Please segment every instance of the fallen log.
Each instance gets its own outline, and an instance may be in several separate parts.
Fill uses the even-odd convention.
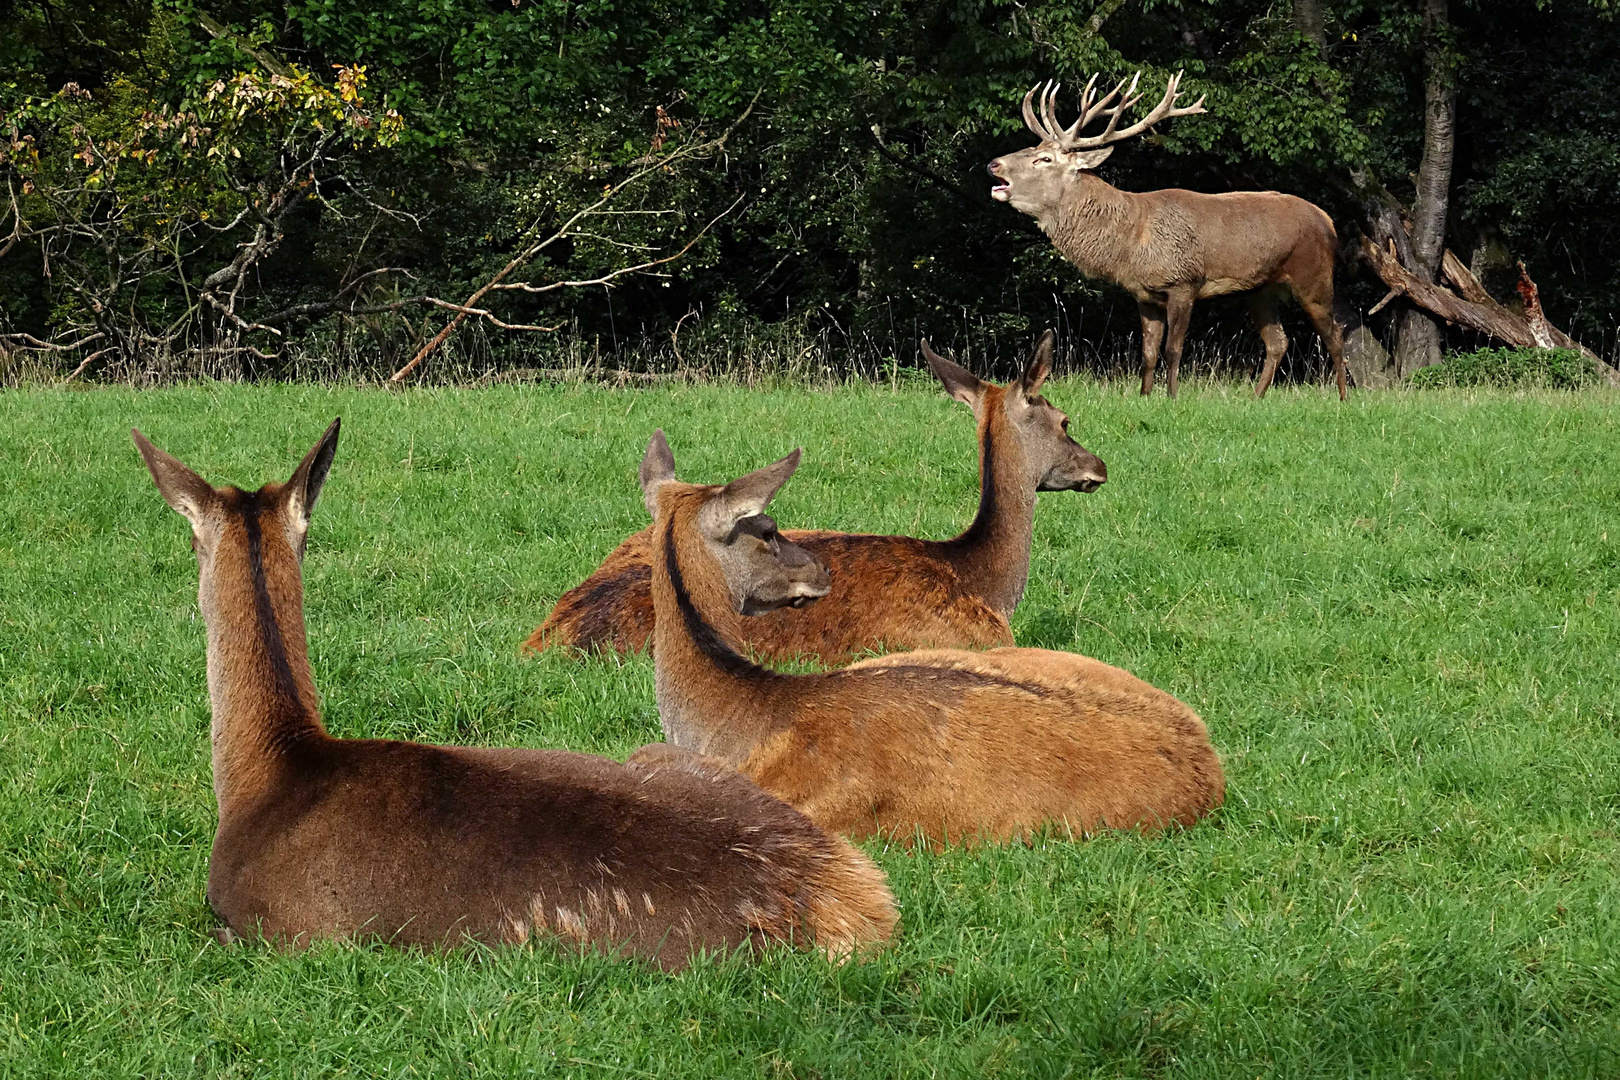
[[[1442,271],[1457,289],[1457,294],[1437,283],[1425,281],[1407,270],[1395,253],[1393,244],[1383,249],[1364,236],[1360,239],[1362,255],[1391,291],[1368,313],[1374,313],[1399,296],[1448,322],[1478,330],[1498,340],[1521,347],[1568,347],[1599,363],[1601,372],[1609,383],[1620,383],[1620,375],[1591,351],[1548,323],[1541,311],[1538,291],[1521,261],[1518,289],[1525,301],[1526,313],[1521,314],[1493,300],[1453,252],[1444,251]]]

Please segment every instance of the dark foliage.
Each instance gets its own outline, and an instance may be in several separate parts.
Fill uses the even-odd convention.
[[[745,202],[678,262],[607,289],[500,295],[491,308],[509,322],[560,324],[602,348],[668,340],[673,328],[705,335],[788,320],[877,356],[908,352],[918,331],[944,343],[971,338],[1010,359],[1035,328],[1058,322],[1095,343],[1135,332],[1134,307],[1067,266],[1026,218],[988,198],[983,162],[1029,141],[1016,109],[1025,88],[1048,75],[1065,80],[1065,109],[1091,70],[1115,77],[1143,66],[1150,80],[1185,67],[1189,91],[1208,94],[1210,115],[1175,121],[1114,155],[1104,176],[1121,187],[1275,188],[1322,204],[1348,239],[1361,227],[1349,171],[1367,166],[1398,198],[1409,201],[1422,139],[1421,43],[1415,10],[1389,0],[1356,0],[1326,9],[1324,49],[1299,32],[1287,8],[1254,0],[1032,0],[775,0],[426,0],[226,2],[202,11],[187,1],[7,3],[0,36],[0,104],[16,139],[31,134],[59,180],[69,176],[85,132],[126,132],[142,113],[197,111],[211,85],[282,62],[335,87],[334,71],[365,69],[367,109],[401,116],[399,139],[353,138],[322,158],[321,193],[286,213],[280,238],[241,285],[246,320],[346,295],[373,308],[415,292],[460,300],[507,262],[535,229],[563,219],[659,145],[719,130],[759,100],[721,158],[651,177],[588,232],[542,255],[524,273],[534,283],[591,276],[683,242],[742,195]],[[1449,245],[1506,299],[1492,272],[1523,258],[1539,281],[1550,319],[1609,356],[1620,317],[1620,117],[1610,82],[1620,63],[1620,35],[1607,8],[1581,0],[1477,0],[1451,9],[1461,86]],[[278,340],[257,340],[252,370],[274,373],[298,340],[369,349],[391,363],[444,323],[441,311],[290,318]],[[262,122],[238,130],[216,172],[173,164],[164,175],[184,196],[125,179],[114,202],[164,202],[164,214],[200,215],[213,197],[208,181],[248,183],[287,155],[287,129]],[[18,242],[0,261],[0,328],[48,339],[73,321],[75,300],[36,243]],[[154,326],[190,301],[187,284],[152,274],[129,304]],[[199,275],[229,261],[238,238],[198,236]],[[1369,303],[1383,293],[1355,267],[1346,242],[1339,288]],[[69,82],[89,93],[72,118],[46,116]],[[4,165],[16,194],[26,178],[14,146]],[[1195,320],[1194,335],[1225,318],[1215,304]],[[508,363],[540,339],[508,337]],[[36,194],[18,197],[24,221],[41,213]],[[203,31],[205,17],[230,29],[224,37]]]

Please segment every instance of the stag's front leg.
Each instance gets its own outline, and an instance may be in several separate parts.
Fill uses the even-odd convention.
[[[1177,397],[1179,368],[1184,340],[1189,324],[1195,293],[1191,286],[1168,290],[1165,310],[1166,336],[1164,351],[1167,369],[1167,391],[1171,398]]]
[[[1146,396],[1151,393],[1161,345],[1165,331],[1165,313],[1163,307],[1145,302],[1139,302],[1139,311],[1142,327],[1142,351],[1143,357],[1141,395]]]

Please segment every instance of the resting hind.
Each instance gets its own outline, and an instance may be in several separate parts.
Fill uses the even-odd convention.
[[[780,534],[763,509],[797,466],[799,453],[724,486],[679,483],[667,444],[658,432],[641,467],[643,491],[656,520],[653,588],[657,614],[655,681],[661,721],[668,742],[724,760],[828,829],[856,835],[922,835],[933,842],[1015,838],[1048,824],[1083,832],[1104,828],[1153,830],[1175,823],[1192,824],[1224,799],[1224,775],[1201,718],[1177,699],[1122,670],[1083,656],[1034,649],[928,650],[873,658],[836,671],[791,675],[765,670],[739,655],[720,631],[714,615],[813,603],[831,589],[826,566]]]
[[[1067,435],[1068,418],[1038,394],[1051,368],[1053,334],[1042,336],[1021,377],[1005,387],[984,382],[921,344],[926,359],[951,396],[974,409],[980,450],[981,496],[977,517],[966,531],[950,541],[794,529],[784,534],[833,570],[832,592],[813,608],[787,608],[744,620],[727,611],[713,616],[725,635],[764,660],[818,659],[831,666],[870,650],[933,647],[985,648],[1014,643],[1008,622],[1026,586],[1037,491],[1093,491],[1106,481],[1106,465]],[[647,646],[655,628],[650,568],[656,539],[651,527],[626,539],[586,580],[563,595],[545,622],[528,638],[525,649],[539,650],[559,645],[633,652]],[[876,594],[885,598],[880,605],[866,599]]]
[[[191,523],[199,570],[199,603],[206,623],[214,786],[220,819],[209,864],[208,901],[231,934],[300,945],[319,938],[375,937],[401,945],[443,946],[467,939],[496,943],[549,938],[680,967],[697,951],[730,950],[749,942],[791,941],[841,955],[888,939],[897,920],[882,873],[865,856],[727,768],[676,747],[644,751],[632,765],[563,751],[432,746],[409,742],[333,738],[324,729],[307,654],[300,571],[311,514],[335,453],[339,424],[335,421],[287,482],[251,492],[213,486],[135,431],[133,436],[165,500]]]

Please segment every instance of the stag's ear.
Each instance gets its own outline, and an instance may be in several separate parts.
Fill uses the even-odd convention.
[[[1102,165],[1113,152],[1116,147],[1108,146],[1096,150],[1086,151],[1076,151],[1068,153],[1067,161],[1070,168],[1077,171],[1094,170]]]
[[[644,496],[644,503],[650,515],[656,520],[658,511],[657,492],[664,485],[675,480],[675,466],[672,453],[662,429],[657,429],[652,437],[638,471],[640,485]]]
[[[309,528],[313,508],[323,487],[334,458],[339,436],[341,417],[335,419],[297,467],[284,488],[285,505],[289,523],[296,531],[300,540]]]
[[[200,533],[205,512],[219,499],[215,489],[176,458],[157,448],[139,430],[131,428],[131,434],[162,496],[169,506],[189,520],[195,533]]]
[[[725,486],[716,501],[724,518],[733,523],[744,518],[763,513],[769,503],[797,469],[802,455],[802,448],[796,448],[782,459],[733,481]]]
[[[1055,332],[1049,328],[1040,338],[1019,380],[1019,385],[1025,396],[1035,396],[1051,371],[1055,336]]]
[[[921,352],[933,372],[951,397],[969,406],[977,414],[987,385],[967,370],[935,353],[925,339],[920,344]]]

